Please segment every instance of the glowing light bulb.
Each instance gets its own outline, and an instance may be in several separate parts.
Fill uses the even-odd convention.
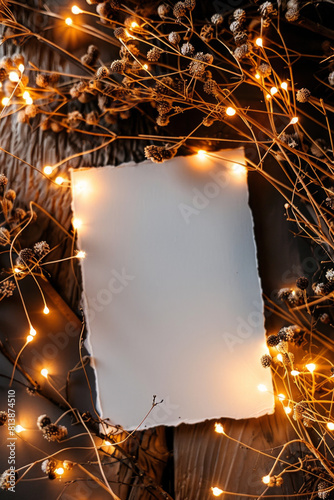
[[[33,99],[30,97],[29,97],[25,100],[27,105],[29,105],[33,104]]]
[[[260,37],[256,39],[255,42],[257,46],[262,47],[263,45],[263,39]]]
[[[9,104],[10,100],[8,97],[4,97],[1,102],[2,102],[3,106],[7,106]]]
[[[197,154],[200,159],[204,159],[207,155],[207,152],[204,150],[198,150]]]
[[[80,228],[82,225],[82,221],[80,219],[76,218],[75,217],[72,221],[73,228],[76,230]]]
[[[55,473],[60,476],[64,474],[64,469],[62,467],[58,467],[60,468],[55,469]]]
[[[36,334],[37,333],[35,329],[31,326],[30,331],[30,335],[34,337]]]
[[[53,170],[51,166],[45,166],[43,170],[43,172],[47,175],[51,175]]]
[[[259,384],[257,387],[260,392],[265,392],[267,391],[267,387],[263,384]]]
[[[80,259],[84,259],[86,256],[86,252],[82,251],[78,251],[76,255],[77,258]]]
[[[104,441],[103,444],[103,446],[112,446],[112,443],[108,441]]]
[[[131,29],[134,29],[139,27],[138,23],[135,21],[134,20],[131,24]]]
[[[27,344],[28,343],[32,341],[34,337],[30,335],[28,335],[26,339]]]
[[[29,98],[30,98],[30,93],[28,91],[24,91],[24,94],[23,92],[22,96],[25,100]]]
[[[334,423],[332,422],[328,422],[327,424],[327,428],[332,431],[333,429],[334,431]]]
[[[224,428],[221,423],[215,423],[215,432],[219,433],[220,434],[225,434]]]
[[[56,184],[61,185],[65,182],[65,179],[63,177],[59,176],[55,179]]]
[[[287,406],[283,408],[285,409],[284,410],[286,414],[290,414],[292,411],[291,407]]]
[[[271,95],[275,95],[278,91],[279,90],[275,87],[272,87],[270,90]]]
[[[245,166],[238,164],[233,164],[232,167],[233,173],[237,175],[247,174],[247,170]]]
[[[277,356],[278,361],[283,362],[283,357],[281,353],[280,352]]]
[[[147,70],[148,70],[149,66],[145,63],[143,66],[144,69]]]
[[[21,64],[23,63],[19,64],[18,68],[21,73],[23,73],[25,68],[23,64]]]
[[[69,17],[65,19],[65,24],[69,26],[71,26],[73,24],[73,20]]]
[[[306,367],[311,373],[315,370],[316,366],[314,363],[310,363],[306,365]]]
[[[43,313],[46,315],[48,315],[50,311],[48,307],[46,305],[43,310]]]
[[[221,496],[224,492],[220,488],[216,487],[211,487],[212,493],[215,497]]]
[[[287,81],[286,83],[285,81],[281,83],[281,88],[285,90],[289,89],[288,88],[288,86]]]
[[[8,76],[10,81],[14,83],[15,83],[19,82],[20,78],[16,71],[11,71]]]
[[[301,373],[300,372],[296,370],[293,370],[290,372],[292,376],[297,376]]]
[[[83,12],[78,6],[74,5],[71,9],[72,13],[76,15],[81,13]]]
[[[270,100],[272,96],[268,93],[266,96],[266,99],[269,100]]]
[[[14,272],[17,274],[21,273],[21,270],[18,268],[14,268]]]
[[[26,430],[24,427],[18,424],[18,425],[15,426],[15,429],[16,433],[21,433],[21,432]]]
[[[236,114],[236,110],[232,107],[227,107],[226,110],[226,114],[229,116],[234,116]]]
[[[48,370],[45,368],[41,370],[41,375],[46,378],[48,377]]]
[[[256,73],[255,76],[256,79],[260,79],[261,77],[259,73]]]
[[[298,117],[293,117],[290,122],[290,124],[296,124],[298,121]]]
[[[285,400],[285,395],[283,394],[278,394],[278,399],[281,401]]]

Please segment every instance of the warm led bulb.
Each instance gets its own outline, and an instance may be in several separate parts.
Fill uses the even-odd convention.
[[[311,373],[315,370],[316,366],[314,363],[310,363],[306,365],[306,367]]]
[[[72,13],[76,15],[81,13],[83,12],[78,6],[74,5],[71,9]]]
[[[15,429],[16,433],[19,433],[26,430],[25,428],[18,424],[18,425],[15,426]]]
[[[263,476],[262,478],[262,482],[265,484],[269,484],[270,480],[270,476],[268,474],[267,476]]]
[[[56,184],[61,185],[63,184],[65,180],[64,179],[63,177],[59,176],[55,179]]]
[[[285,400],[285,395],[283,394],[278,394],[278,399],[281,401]]]
[[[288,86],[287,81],[286,83],[285,81],[281,83],[281,88],[285,90],[287,90]]]
[[[60,475],[64,474],[64,469],[62,467],[58,467],[60,468],[55,469],[55,473],[58,475]]]
[[[30,331],[30,335],[34,337],[36,334],[37,333],[35,329],[31,326]]]
[[[29,98],[30,98],[30,93],[28,91],[24,91],[22,95],[22,96],[25,100]]]
[[[266,99],[269,100],[271,99],[271,95],[269,93],[266,95]]]
[[[18,268],[14,268],[14,272],[17,274],[21,273],[21,270]]]
[[[327,428],[332,431],[333,429],[334,431],[334,423],[332,422],[328,422],[327,424]]]
[[[212,487],[211,489],[214,496],[216,497],[221,496],[224,492],[220,488],[216,487]]]
[[[234,173],[235,174],[237,175],[246,174],[247,170],[245,166],[236,163],[232,165],[232,169]]]
[[[73,20],[69,17],[65,19],[65,24],[69,26],[71,26],[73,24]]]
[[[25,100],[27,105],[29,105],[33,104],[33,99],[31,97],[27,97]]]
[[[229,116],[234,116],[236,114],[236,110],[232,107],[227,107],[226,110],[226,114]]]
[[[23,64],[20,64],[18,67],[19,70],[22,74],[25,68]]]
[[[78,251],[76,255],[77,258],[80,259],[84,259],[86,257],[86,253],[83,251]]]
[[[290,414],[292,411],[291,407],[287,406],[283,408],[285,409],[284,410],[286,414]]]
[[[255,42],[257,46],[262,47],[263,45],[263,39],[260,37],[256,39]]]
[[[297,376],[301,373],[300,372],[296,370],[293,370],[290,372],[292,376]]]
[[[207,155],[207,152],[204,150],[198,150],[197,154],[200,159],[204,159]]]
[[[281,362],[283,362],[283,357],[281,353],[280,352],[277,356],[277,360]]]
[[[139,27],[138,23],[135,21],[134,20],[131,24],[131,28],[134,29]]]
[[[219,433],[220,434],[225,434],[224,429],[221,423],[215,423],[215,432]]]
[[[265,392],[267,391],[267,387],[263,384],[259,384],[258,387],[257,387],[260,392]]]
[[[104,441],[103,444],[103,446],[112,446],[112,443],[108,441]]]
[[[82,225],[82,221],[80,219],[76,218],[75,217],[72,221],[73,228],[76,230],[80,228]]]
[[[143,67],[145,70],[149,70],[147,69],[149,68],[147,64],[144,64]]]
[[[298,121],[298,117],[293,117],[290,122],[290,124],[296,124]]]
[[[7,106],[9,103],[10,99],[8,97],[4,97],[1,102],[2,102],[3,106]]]
[[[26,339],[27,344],[28,343],[32,341],[34,337],[30,335],[28,335]]]
[[[43,172],[47,175],[51,175],[53,170],[51,166],[45,166],[43,170]]]
[[[41,370],[41,375],[46,378],[47,378],[48,374],[48,370],[45,368]]]
[[[43,310],[43,313],[46,315],[48,315],[50,311],[48,307],[46,305]]]
[[[20,78],[17,72],[15,71],[11,71],[8,76],[9,80],[14,83],[19,82]]]
[[[270,90],[271,95],[275,95],[278,91],[279,90],[275,87],[272,87]]]
[[[256,79],[260,79],[261,77],[259,73],[256,73],[255,76]]]

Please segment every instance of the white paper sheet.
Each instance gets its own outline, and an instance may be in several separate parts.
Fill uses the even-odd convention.
[[[274,407],[270,370],[263,369],[259,360],[264,351],[265,337],[262,299],[257,267],[252,218],[248,203],[248,191],[243,150],[222,150],[213,157],[179,157],[159,165],[148,162],[112,167],[72,170],[74,216],[83,223],[78,231],[79,247],[88,254],[82,263],[85,307],[90,347],[96,370],[99,404],[103,417],[128,429],[136,427],[150,408],[153,395],[164,402],[154,409],[142,426],[173,425],[183,422],[192,423],[218,417],[245,418],[271,413]],[[267,385],[268,392],[259,392],[258,384]]]

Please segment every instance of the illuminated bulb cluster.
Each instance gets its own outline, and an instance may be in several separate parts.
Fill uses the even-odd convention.
[[[225,112],[227,112],[225,113],[229,116],[234,116],[236,114],[236,110],[232,107],[227,107]]]

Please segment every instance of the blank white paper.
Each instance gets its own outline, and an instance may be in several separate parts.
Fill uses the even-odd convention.
[[[261,367],[260,358],[265,352],[265,334],[261,288],[258,275],[252,216],[248,203],[248,190],[243,149],[218,151],[213,157],[178,157],[162,164],[147,162],[110,167],[72,170],[74,216],[81,221],[78,236],[79,248],[87,252],[82,264],[85,313],[87,321],[89,349],[93,357],[97,380],[98,403],[102,416],[127,429],[135,429],[150,408],[153,395],[161,402],[141,426],[176,425],[182,422],[193,423],[218,417],[249,418],[273,412],[274,403],[270,370]],[[259,392],[258,384],[266,385],[268,392]]]

